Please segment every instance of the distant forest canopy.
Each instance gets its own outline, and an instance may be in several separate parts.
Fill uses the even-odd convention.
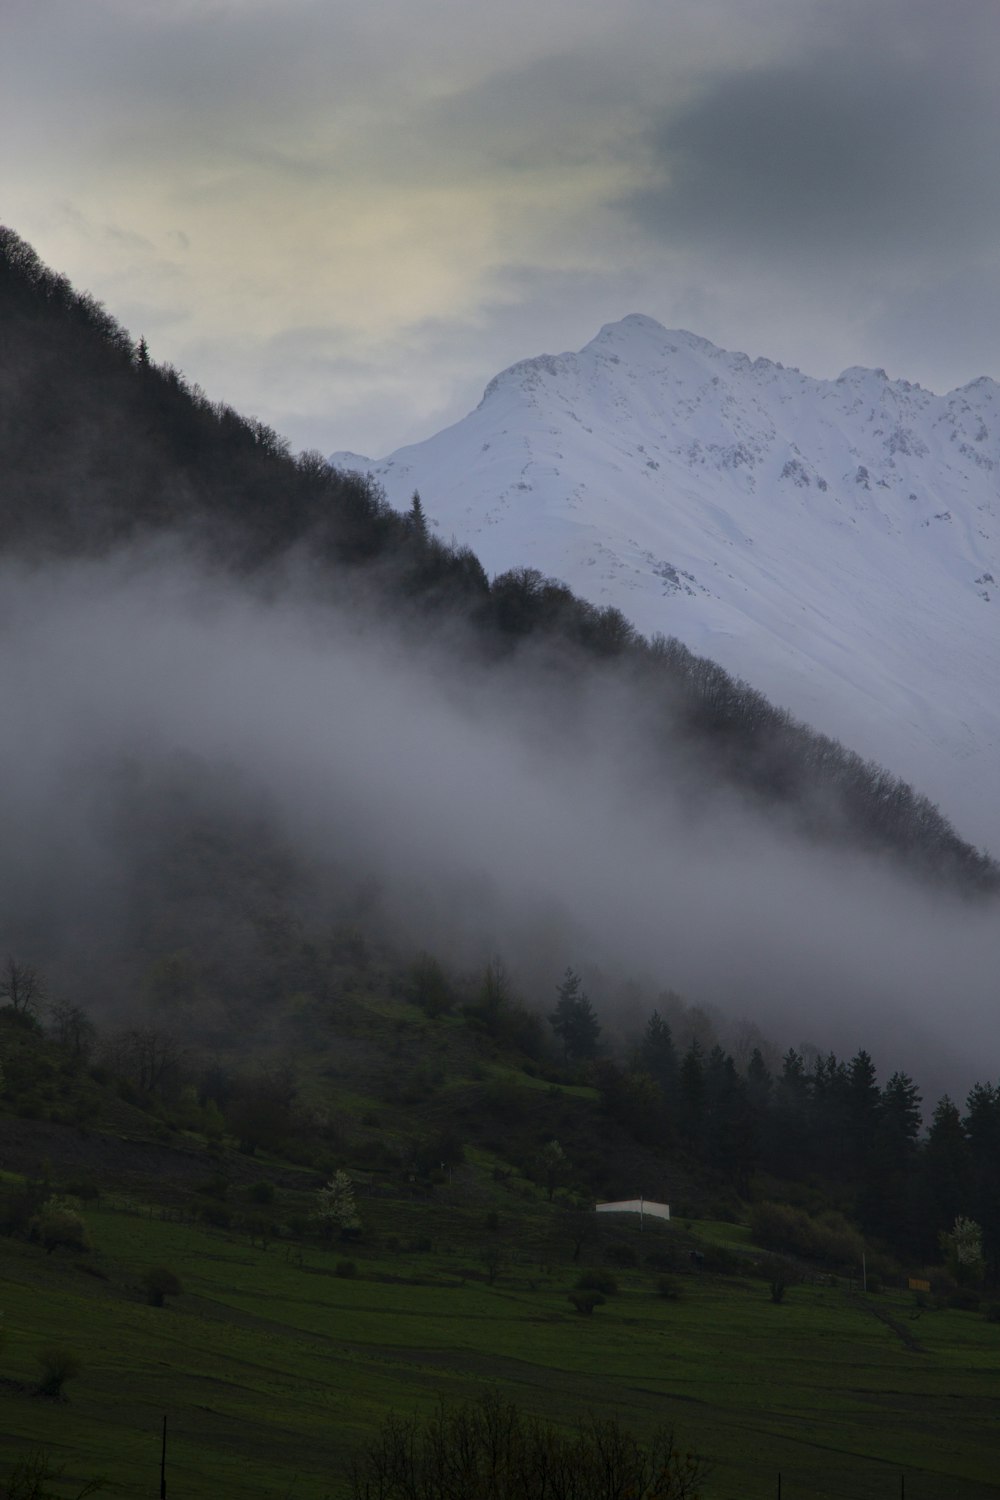
[[[755,1244],[830,1270],[885,1265],[885,1252],[912,1265],[947,1263],[961,1306],[977,1306],[980,1286],[1000,1282],[1000,1085],[975,1083],[963,1110],[946,1093],[922,1122],[919,1084],[898,1068],[882,1080],[864,1048],[847,1059],[805,1048],[778,1052],[752,1027],[727,1048],[708,1013],[665,991],[650,1002],[636,993],[630,1021],[609,1050],[600,1018],[572,968],[550,985],[547,1014],[527,1008],[498,957],[477,973],[457,974],[427,952],[406,963],[347,926],[321,937],[272,921],[242,972],[224,972],[183,952],[159,958],[144,977],[147,1017],[98,1027],[77,1003],[50,998],[44,974],[11,958],[0,959],[0,1102],[17,1116],[83,1130],[124,1101],[185,1132],[197,1132],[218,1145],[227,1134],[250,1157],[259,1150],[329,1173],[337,1160],[377,1177],[429,1178],[442,1164],[459,1164],[472,1143],[496,1154],[569,1211],[620,1190],[624,1161],[632,1187],[649,1198],[669,1191],[675,1214],[747,1219]],[[323,1055],[324,1106],[319,1108],[309,1060]],[[358,1098],[379,1100],[379,1109],[358,1111]]]
[[[754,1047],[741,1067],[721,1044],[693,1036],[683,1053],[675,1044],[670,1024],[655,1009],[625,1066],[600,1061],[595,1071],[605,1111],[642,1143],[679,1147],[730,1184],[741,1199],[763,1197],[761,1176],[785,1183],[824,1183],[825,1195],[811,1201],[804,1192],[795,1207],[760,1202],[749,1212],[756,1242],[810,1257],[828,1253],[844,1262],[860,1262],[863,1243],[832,1205],[898,1255],[933,1262],[950,1249],[947,1236],[959,1219],[971,1218],[981,1232],[980,1254],[992,1281],[1000,1275],[1000,1087],[977,1082],[968,1093],[965,1115],[946,1093],[930,1112],[922,1139],[921,1093],[913,1077],[897,1069],[881,1085],[872,1058],[863,1048],[848,1060],[789,1048],[777,1066],[765,1060],[766,1047]]]
[[[263,424],[209,400],[174,368],[151,361],[144,339],[135,340],[96,301],[44,266],[35,253],[13,230],[0,228],[0,532],[7,557],[37,562],[60,557],[99,557],[146,538],[172,534],[237,576],[258,578],[296,554],[305,554],[347,593],[362,584],[382,610],[416,618],[473,651],[485,667],[524,651],[559,674],[562,697],[599,669],[639,689],[646,718],[694,753],[707,786],[730,785],[759,805],[775,807],[811,840],[863,848],[919,873],[977,893],[1000,889],[1000,865],[961,839],[934,805],[890,772],[806,727],[744,683],[670,638],[642,639],[618,610],[585,604],[559,582],[519,568],[490,581],[470,549],[448,547],[428,533],[419,501],[407,515],[394,512],[371,481],[331,469],[318,453],[291,456],[287,443]]]

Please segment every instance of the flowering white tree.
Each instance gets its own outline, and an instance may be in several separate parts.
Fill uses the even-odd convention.
[[[361,1227],[355,1201],[353,1180],[346,1171],[338,1170],[327,1185],[317,1191],[317,1215],[332,1235],[334,1229],[355,1229]]]
[[[960,1216],[956,1218],[952,1231],[941,1234],[941,1243],[946,1256],[949,1269],[960,1284],[967,1285],[977,1283],[981,1278],[985,1268],[983,1253],[983,1234],[981,1226],[974,1220]]]

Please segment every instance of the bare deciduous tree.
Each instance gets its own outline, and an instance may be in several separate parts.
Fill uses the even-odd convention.
[[[172,1034],[150,1025],[120,1032],[105,1044],[104,1053],[110,1065],[144,1093],[163,1092],[172,1081],[180,1066],[182,1053],[178,1042]]]
[[[0,971],[0,1001],[5,1001],[18,1016],[34,1016],[45,995],[44,982],[37,970],[30,966],[18,962],[9,954]]]
[[[81,1007],[65,1000],[51,1004],[49,1009],[51,1033],[57,1043],[77,1059],[85,1060],[91,1053],[96,1036],[96,1028]]]
[[[454,1409],[442,1405],[426,1425],[391,1414],[355,1465],[352,1477],[352,1500],[538,1500],[538,1496],[571,1497],[575,1500],[698,1500],[706,1474],[705,1464],[696,1454],[679,1451],[668,1432],[642,1443],[615,1419],[587,1419],[570,1438],[527,1414],[494,1391]]]

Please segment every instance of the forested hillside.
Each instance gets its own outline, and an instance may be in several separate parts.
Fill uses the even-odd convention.
[[[413,637],[473,664],[478,693],[531,709],[533,753],[570,764],[569,745],[595,734],[594,711],[633,715],[645,750],[635,769],[645,798],[658,786],[703,809],[729,789],[813,847],[851,848],[984,899],[1000,882],[996,866],[960,840],[934,808],[897,778],[791,720],[747,686],[670,640],[643,641],[618,612],[585,605],[560,584],[523,569],[489,581],[472,555],[429,537],[419,497],[406,517],[390,511],[370,482],[332,471],[316,456],[293,457],[275,433],[192,390],[177,371],[162,367],[94,301],[45,268],[15,233],[0,239],[0,316],[4,331],[0,384],[0,491],[5,565],[22,588],[27,567],[42,615],[51,569],[111,558],[145,559],[152,544],[245,587],[256,600],[296,590],[343,607],[316,616],[332,647],[353,611],[363,631],[373,614],[400,619]],[[92,804],[102,852],[53,869],[45,834],[19,849],[17,811],[7,807],[4,943],[15,966],[27,956],[93,1014],[128,1030],[152,1015],[202,1048],[265,1037],[297,996],[322,1009],[364,981],[364,945],[389,943],[396,964],[431,943],[440,951],[439,1009],[476,1005],[482,937],[450,954],[437,926],[382,899],[385,874],[351,854],[376,836],[393,851],[392,829],[353,828],[353,842],[319,857],[228,760],[130,740],[107,751],[99,779],[71,783]],[[870,1063],[785,1059],[782,1072],[758,1050],[735,1070],[723,1036],[688,1037],[682,1059],[646,1040],[643,1065],[627,1060],[653,1005],[646,979],[625,1002],[629,974],[593,971],[606,1019],[600,1085],[606,1106],[634,1139],[660,1151],[670,1141],[743,1193],[757,1167],[792,1178],[811,1172],[865,1189],[855,1208],[872,1230],[929,1255],[953,1203],[931,1213],[927,1235],[904,1228],[919,1216],[909,1184],[919,1120],[912,1083],[897,1071],[880,1095]],[[506,1039],[540,1063],[556,1064],[528,1005]],[[531,991],[546,962],[513,949],[502,955]],[[566,1060],[598,1055],[561,1032]]]
[[[370,482],[330,470],[317,454],[292,457],[280,436],[190,388],[179,371],[153,363],[143,340],[135,341],[95,301],[46,268],[9,228],[0,236],[0,314],[5,332],[0,369],[0,509],[4,556],[28,559],[101,555],[151,536],[173,535],[230,572],[259,576],[300,551],[329,570],[328,588],[339,595],[374,587],[380,610],[420,614],[423,630],[462,627],[462,643],[488,664],[530,644],[571,684],[612,661],[620,680],[633,683],[651,720],[662,714],[664,734],[691,744],[709,782],[733,784],[766,804],[779,805],[813,836],[881,851],[929,874],[976,888],[996,888],[1000,875],[994,864],[959,838],[934,806],[892,774],[792,720],[749,687],[671,639],[642,640],[618,611],[586,605],[559,583],[523,568],[489,581],[468,549],[451,549],[428,534],[419,501],[407,517],[393,513]]]
[[[103,1468],[124,1488],[148,1481],[147,1440],[169,1405],[189,1494],[252,1493],[363,1496],[348,1465],[391,1407],[490,1385],[565,1427],[595,1403],[616,1402],[650,1432],[678,1391],[698,1455],[670,1448],[655,1500],[699,1494],[707,1454],[733,1494],[770,1495],[777,1452],[815,1495],[882,1494],[881,1402],[911,1377],[899,1361],[933,1348],[916,1389],[959,1424],[964,1452],[946,1457],[915,1396],[900,1415],[899,1451],[930,1479],[988,1495],[990,1460],[977,1405],[992,1368],[1000,1253],[1000,1089],[993,1084],[997,869],[898,777],[801,725],[714,665],[525,568],[489,580],[473,555],[430,536],[419,496],[401,516],[376,491],[199,393],[4,230],[0,250],[0,1228],[9,1260],[0,1431],[20,1465],[0,1471],[0,1493],[51,1495],[52,1413],[57,1411],[74,1490]],[[640,1195],[672,1204],[670,1225],[595,1214],[596,1200]],[[789,1408],[762,1453],[750,1445],[767,1404]],[[925,1347],[898,1318],[937,1315]]]

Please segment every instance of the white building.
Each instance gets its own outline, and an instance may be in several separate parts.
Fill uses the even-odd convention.
[[[666,1220],[670,1219],[670,1205],[640,1198],[621,1200],[598,1203],[595,1210],[599,1213],[639,1213],[641,1222],[645,1215]]]

